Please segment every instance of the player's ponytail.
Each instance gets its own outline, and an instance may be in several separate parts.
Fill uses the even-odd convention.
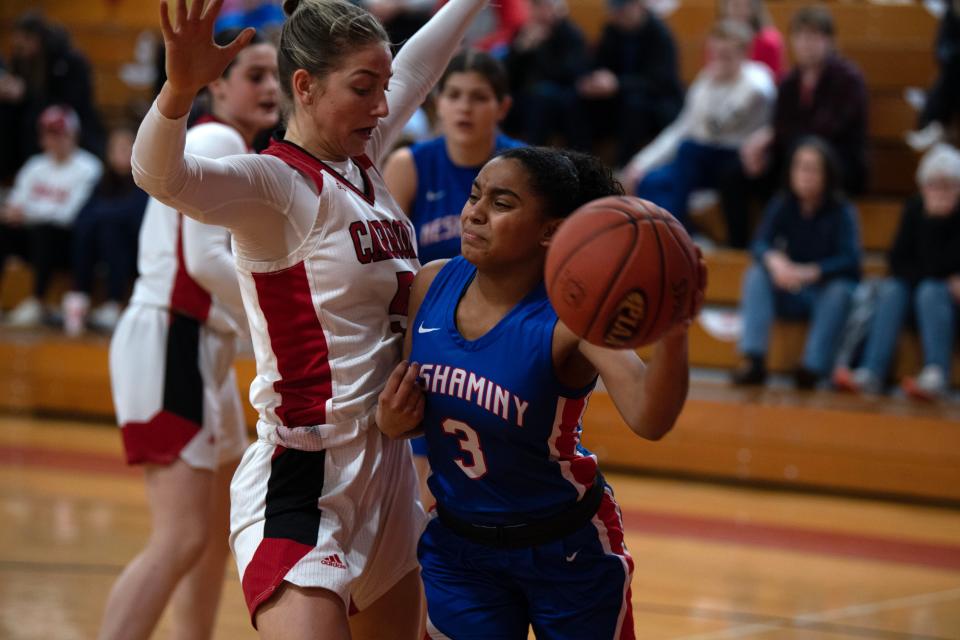
[[[611,169],[594,156],[585,153],[569,150],[560,150],[559,152],[570,160],[576,168],[578,181],[578,194],[574,209],[582,205],[599,198],[615,195],[624,195],[625,191],[622,185],[615,177]]]

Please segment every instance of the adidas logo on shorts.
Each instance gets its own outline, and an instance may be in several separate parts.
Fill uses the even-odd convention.
[[[321,564],[341,569],[347,569],[346,565],[341,561],[338,554],[333,554],[321,560]]]

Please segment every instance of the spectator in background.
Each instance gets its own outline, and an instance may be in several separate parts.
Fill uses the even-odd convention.
[[[945,12],[941,20],[935,46],[935,55],[939,68],[937,79],[927,94],[925,103],[918,122],[920,129],[907,135],[907,141],[915,150],[923,150],[945,139],[946,130],[960,114],[960,0],[946,0]]]
[[[748,53],[748,58],[766,65],[773,73],[775,80],[780,81],[786,70],[786,55],[784,42],[781,34],[772,23],[768,12],[762,0],[718,0],[718,16],[722,19],[728,19],[735,20],[744,24],[750,28],[753,34]]]
[[[391,43],[398,49],[421,27],[428,21],[433,12],[436,2],[432,0],[363,0],[358,3],[379,19],[389,35]]]
[[[134,183],[131,172],[131,158],[134,130],[130,128],[120,128],[112,130],[108,138],[105,171],[91,198],[78,215],[73,227],[73,288],[63,299],[64,329],[68,335],[76,336],[83,332],[88,320],[91,327],[102,332],[111,332],[119,320],[122,305],[127,296],[129,284],[136,275],[136,261],[139,229],[148,200],[148,195]],[[98,262],[106,263],[107,275],[106,301],[88,314],[94,279],[94,269]]]
[[[517,32],[528,19],[529,9],[527,0],[498,0],[485,5],[469,27],[462,45],[464,49],[479,49],[501,59],[506,56],[509,46]],[[446,4],[446,0],[440,0],[437,6],[438,9]]]
[[[586,43],[583,33],[568,17],[566,0],[531,0],[531,17],[518,33],[510,47],[505,62],[515,103],[505,123],[505,129],[534,145],[546,145],[555,134],[563,137],[566,146],[582,149],[589,147],[590,140],[585,137],[576,85],[580,78],[588,72]]]
[[[214,26],[215,34],[229,30],[251,27],[267,38],[279,37],[279,31],[285,19],[280,0],[224,0],[221,9]]]
[[[766,377],[765,361],[771,327],[776,316],[797,319],[810,317],[811,321],[801,365],[795,372],[795,383],[799,389],[813,388],[820,378],[830,374],[855,285],[860,275],[860,246],[854,208],[841,194],[838,169],[829,146],[821,139],[809,138],[799,143],[791,158],[787,188],[770,202],[752,248],[754,262],[745,276],[741,301],[744,331],[738,348],[745,361],[733,374],[733,383],[740,385],[762,384]]]
[[[71,46],[68,35],[63,29],[47,23],[38,13],[28,12],[16,20],[10,41],[12,52],[6,72],[0,74],[0,130],[5,130],[11,137],[8,145],[0,149],[0,182],[12,177],[27,158],[37,154],[39,150],[35,127],[42,110],[51,105],[67,105],[76,113],[81,124],[79,145],[99,156],[103,150],[103,130],[93,102],[93,93],[90,67],[85,57]]]
[[[679,78],[676,46],[667,26],[646,7],[646,0],[608,0],[609,18],[602,32],[594,57],[594,70],[580,79],[577,90],[587,103],[588,114],[583,123],[583,127],[593,127],[594,137],[614,136],[618,142],[616,163],[622,167],[636,152],[676,118],[682,106],[683,92]]]
[[[76,145],[81,126],[77,115],[69,106],[51,106],[43,111],[38,122],[40,143],[44,153],[31,157],[18,173],[12,190],[3,208],[0,225],[0,267],[9,255],[16,254],[27,259],[34,271],[33,295],[20,303],[10,314],[7,324],[18,327],[37,326],[44,318],[43,304],[54,268],[61,266],[68,267],[71,250],[71,225],[102,174],[101,162],[94,156]]]
[[[860,366],[854,372],[839,367],[834,373],[834,384],[838,389],[856,392],[880,393],[885,383],[901,329],[912,309],[922,346],[924,367],[918,376],[903,381],[904,390],[912,397],[927,400],[939,398],[948,388],[960,295],[960,151],[947,145],[937,145],[923,157],[917,173],[920,195],[907,200],[898,232],[888,256],[890,276],[881,283]]]
[[[747,26],[732,20],[722,20],[712,28],[708,42],[709,61],[689,89],[682,113],[655,140],[635,156],[626,168],[624,184],[626,189],[667,209],[692,232],[688,211],[689,197],[694,190],[717,187],[719,177],[738,163],[738,149],[753,132],[769,124],[776,91],[771,73],[763,64],[746,60],[746,52],[753,35]],[[733,246],[746,247],[747,226],[730,224],[728,238]]]
[[[840,56],[835,47],[833,18],[825,6],[813,5],[799,10],[792,18],[790,38],[796,66],[779,85],[772,126],[759,129],[740,148],[740,161],[721,181],[721,193],[727,221],[739,220],[744,225],[749,218],[749,200],[751,195],[766,198],[774,190],[794,147],[800,139],[812,135],[825,139],[836,154],[840,165],[842,184],[848,195],[861,194],[866,186],[867,94],[863,76],[853,64]]]

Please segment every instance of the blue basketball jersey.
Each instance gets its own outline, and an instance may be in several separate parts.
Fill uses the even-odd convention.
[[[418,234],[419,259],[422,264],[438,259],[449,258],[460,254],[460,213],[469,196],[472,184],[482,166],[462,167],[455,165],[447,154],[445,139],[441,137],[412,145],[411,149],[417,173],[417,191],[410,217]],[[521,142],[501,134],[496,137],[494,154],[510,148],[524,146]]]
[[[432,474],[427,484],[440,504],[465,521],[486,524],[507,524],[550,516],[570,506],[593,484],[597,474],[597,458],[580,445],[581,420],[594,384],[580,390],[565,388],[555,376],[552,355],[553,334],[557,319],[542,283],[511,310],[496,326],[478,340],[466,340],[459,332],[455,319],[456,308],[477,269],[461,256],[448,262],[435,277],[415,319],[411,360],[420,363],[426,395],[424,428]]]

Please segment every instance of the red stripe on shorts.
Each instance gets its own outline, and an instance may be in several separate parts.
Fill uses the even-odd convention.
[[[624,544],[624,529],[619,508],[609,493],[605,491],[596,517],[602,522],[606,531],[607,543],[612,553],[621,557],[625,562],[628,573],[626,577],[626,588],[622,605],[623,617],[620,628],[619,640],[635,640],[634,624],[632,612],[632,595],[630,584],[634,568],[634,563]],[[601,530],[600,535],[604,535]]]
[[[243,573],[242,588],[253,626],[256,628],[255,614],[257,610],[275,591],[283,581],[286,574],[315,547],[284,538],[264,538],[260,543],[253,557]]]
[[[176,460],[184,448],[200,430],[200,425],[168,411],[160,411],[147,422],[129,422],[122,425],[121,432],[126,458],[128,464],[138,464],[149,463],[166,465]]]
[[[301,263],[275,273],[252,273],[259,300],[259,305],[266,319],[267,329],[281,379],[273,383],[274,390],[281,395],[280,405],[274,410],[282,423],[289,427],[307,426],[326,423],[325,404],[332,396],[331,372],[327,342],[314,305],[305,265]]]

